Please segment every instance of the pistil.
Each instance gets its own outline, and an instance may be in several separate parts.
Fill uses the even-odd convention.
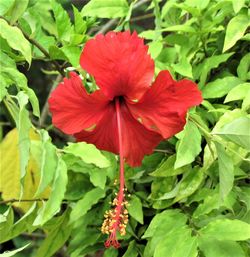
[[[124,167],[124,156],[122,138],[122,129],[121,116],[120,101],[118,97],[115,100],[115,105],[117,122],[118,134],[119,145],[120,165],[120,179],[119,192],[115,199],[112,201],[113,208],[104,214],[105,219],[102,226],[102,233],[108,234],[109,236],[108,240],[105,243],[105,247],[113,246],[115,248],[119,248],[120,244],[117,239],[117,231],[122,235],[126,235],[126,226],[128,222],[128,212],[125,206],[129,203],[125,199],[125,190]]]

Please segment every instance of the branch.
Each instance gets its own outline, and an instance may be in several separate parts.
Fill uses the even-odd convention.
[[[34,39],[32,38],[24,31],[22,29],[18,24],[14,24],[13,26],[17,27],[22,33],[27,40],[33,45],[37,47],[46,57],[50,59],[50,55],[49,52]],[[64,72],[60,65],[55,60],[51,60],[55,67],[62,76],[64,76]],[[0,16],[0,18],[4,20],[11,26],[12,26],[6,18],[2,16]]]
[[[61,80],[62,79],[62,75],[60,73],[56,78],[56,79],[53,84],[51,88],[49,93],[42,110],[41,115],[40,122],[40,126],[43,126],[45,122],[48,115],[48,106],[49,108],[48,104],[48,100],[52,91],[55,89]]]
[[[49,198],[44,198],[28,199],[13,199],[15,198],[11,199],[0,201],[0,205],[3,204],[13,203],[18,202],[32,202],[43,201],[47,201],[48,199]]]
[[[116,18],[117,19],[113,19],[109,21],[98,31],[97,31],[96,35],[99,34],[104,34],[106,32],[114,25],[120,20]],[[140,0],[135,4],[134,5],[132,9],[133,9],[133,10],[139,7],[145,3],[151,1],[149,0]]]

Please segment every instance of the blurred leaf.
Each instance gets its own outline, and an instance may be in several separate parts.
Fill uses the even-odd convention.
[[[231,90],[238,85],[242,83],[242,82],[239,78],[231,76],[229,76],[221,79],[217,79],[214,81],[210,82],[203,88],[202,92],[203,98],[207,99],[212,98],[219,98],[224,96]]]
[[[130,215],[136,220],[140,223],[143,224],[143,212],[141,200],[136,196],[134,195],[132,195],[131,199],[128,200],[129,204],[127,208],[129,212],[129,216]]]
[[[21,186],[20,183],[20,160],[18,146],[18,133],[17,129],[12,129],[6,136],[0,145],[1,167],[0,191],[2,192],[2,198],[5,200],[15,199],[19,199]],[[39,175],[39,171],[35,161],[31,156],[28,164],[27,171],[26,175],[24,179],[23,191],[23,195],[21,199],[32,199],[38,187],[40,179]],[[22,211],[27,212],[31,206],[33,202],[16,202],[12,204],[22,210]],[[39,137],[32,129],[29,134],[30,139],[35,140],[39,140]],[[43,198],[47,198],[49,194],[48,188],[40,197]]]
[[[38,225],[42,225],[48,221],[50,219],[57,213],[60,211],[61,204],[64,197],[65,191],[66,193],[67,177],[67,169],[66,165],[63,160],[59,157],[58,160],[56,171],[53,183],[51,189],[51,193],[49,198],[47,202],[43,204],[43,206],[39,211],[37,216],[33,224],[34,226]]]
[[[181,167],[194,161],[195,157],[200,153],[201,149],[201,135],[198,129],[194,123],[190,121],[188,121],[184,128],[182,137],[181,137],[179,145],[177,149],[177,155],[175,165],[174,164],[175,169]]]
[[[250,94],[250,83],[244,83],[237,86],[230,91],[226,97],[224,101],[226,103],[232,101],[240,100],[245,98],[246,96]]]
[[[214,256],[223,257],[246,257],[246,256],[239,244],[233,241],[226,241],[218,240],[211,238],[200,238],[198,242],[199,242],[199,247],[202,251],[204,253],[205,257],[216,257]]]
[[[217,150],[219,166],[219,174],[220,194],[223,201],[225,198],[232,189],[234,180],[234,166],[232,160],[228,154],[226,152],[223,146],[220,144],[216,142],[215,141],[215,145]]]
[[[10,9],[13,5],[15,1],[16,0],[1,0],[0,3],[0,15],[5,15]]]
[[[5,234],[0,233],[0,243],[5,242],[16,237],[22,233],[28,230],[29,232],[35,229],[36,228],[31,226],[36,216],[36,206],[37,206],[36,202],[34,202],[30,209],[17,221],[12,225],[8,232],[5,228]]]
[[[70,35],[72,31],[72,27],[71,24],[70,19],[67,13],[60,4],[55,1],[57,0],[52,0],[51,3],[52,8],[55,18],[58,36],[58,38],[62,41],[70,42]]]
[[[182,179],[179,183],[178,187],[178,191],[174,200],[174,202],[177,202],[189,196],[195,192],[199,187],[202,182],[204,177],[203,170],[197,167],[194,168],[189,171],[190,172],[185,173]]]
[[[81,14],[75,6],[73,6],[74,18],[74,24],[75,32],[79,34],[85,34],[87,27],[86,21],[84,21],[82,16],[81,15]]]
[[[211,221],[208,225],[199,230],[199,234],[204,238],[213,238],[219,240],[228,240],[239,241],[246,240],[250,238],[250,224],[247,223],[236,219],[235,220],[225,219],[219,219]]]
[[[245,4],[245,0],[240,0],[234,1],[236,0],[231,0],[232,2],[233,8],[235,13],[238,13],[244,5]]]
[[[0,20],[0,25],[1,29],[0,34],[4,39],[6,39],[10,47],[14,49],[15,50],[20,51],[20,52],[27,61],[30,65],[31,63],[32,56],[31,53],[31,47],[29,41],[27,41],[20,30],[16,27],[13,27],[8,24],[5,20],[1,19]]]
[[[244,80],[242,81],[246,81],[246,80],[250,79],[250,53],[247,53],[240,61],[240,62],[237,68],[237,73],[240,79]]]
[[[30,243],[29,243],[24,246],[15,250],[9,251],[5,251],[4,253],[0,254],[0,257],[8,257],[16,255],[16,253],[20,252],[30,245]]]
[[[181,227],[173,231],[166,237],[159,241],[156,248],[154,253],[154,257],[162,257],[167,252],[169,257],[196,257],[198,253],[197,250],[197,240],[196,238],[191,236],[191,230],[185,227]]]
[[[64,148],[64,152],[69,153],[81,158],[85,163],[90,164],[94,164],[99,167],[102,168],[106,168],[111,165],[110,164],[109,160],[93,145],[92,144],[88,144],[84,142],[81,142],[77,143],[69,143],[69,145]]]
[[[223,138],[231,141],[250,151],[250,118],[248,117],[240,117],[227,124],[221,129],[215,133]]]
[[[55,226],[51,229],[46,237],[46,238],[42,243],[37,251],[35,256],[38,257],[47,257],[54,256],[54,253],[64,245],[66,241],[69,237],[71,233],[71,227],[69,224],[69,220],[70,212],[68,208],[61,217],[60,215],[58,222],[57,220],[57,222],[56,226]]]
[[[8,234],[11,232],[13,223],[14,221],[14,213],[12,207],[10,207],[2,214],[0,214],[0,242],[2,242],[6,241],[6,238],[8,238]]]
[[[168,157],[168,158],[161,163],[160,164],[154,172],[150,173],[151,176],[158,177],[164,177],[175,176],[183,173],[189,169],[185,166],[176,169],[175,170],[174,165],[176,161],[176,156],[175,154]]]
[[[81,15],[86,16],[96,17],[103,18],[111,18],[124,17],[126,16],[129,9],[129,8],[128,4],[126,0],[108,0],[102,1],[96,0],[92,0],[86,4],[81,11]]]
[[[56,153],[56,148],[52,143],[47,131],[43,130],[40,130],[39,132],[41,139],[41,141],[33,141],[31,147],[31,152],[33,157],[36,161],[40,171],[40,175],[41,177],[39,185],[36,193],[35,196],[39,196],[47,187],[52,181],[56,172],[58,161],[58,159]]]
[[[73,222],[75,221],[87,213],[90,208],[99,201],[99,199],[103,198],[105,195],[105,191],[99,188],[95,188],[85,194],[82,199],[78,201],[74,207],[70,216],[70,221]]]
[[[229,22],[226,29],[226,34],[223,48],[223,52],[227,51],[229,49],[234,46],[239,39],[243,36],[246,30],[249,25],[249,19],[247,15],[248,14],[238,14],[238,15],[232,18]]]
[[[33,110],[33,114],[38,117],[40,116],[39,102],[38,101],[37,97],[32,89],[28,87],[27,82],[27,78],[20,72],[15,68],[17,67],[2,67],[1,69],[1,73],[6,74],[11,81],[19,88],[23,90],[28,96],[32,106]]]
[[[144,239],[149,237],[153,237],[153,236],[158,233],[162,231],[159,230],[164,230],[165,232],[164,231],[165,235],[167,230],[169,233],[170,231],[183,226],[186,224],[187,218],[184,214],[179,211],[181,210],[173,209],[171,210],[166,210],[160,213],[156,214],[150,223],[142,238]]]
[[[31,127],[31,123],[29,119],[29,114],[26,108],[26,106],[28,102],[28,97],[24,92],[20,91],[17,96],[18,101],[20,109],[19,111],[18,120],[16,124],[16,125],[18,129],[18,142],[20,157],[20,180],[22,184],[26,173],[26,169],[28,164],[29,158],[30,145],[30,141],[29,132]]]
[[[21,17],[27,8],[28,6],[29,0],[15,0],[14,6],[13,4],[11,11],[8,13],[10,16],[10,23],[13,24]]]
[[[79,47],[75,46],[64,46],[60,49],[68,59],[71,64],[75,67],[78,67],[80,62],[80,58],[81,50]]]
[[[184,76],[191,78],[193,78],[192,67],[190,63],[187,59],[187,58],[183,57],[185,58],[181,58],[180,62],[176,64],[173,64],[171,65],[176,72]]]
[[[222,63],[226,62],[234,53],[230,53],[226,54],[216,55],[206,58],[202,64],[197,66],[195,77],[196,78],[200,77],[200,82],[199,84],[203,86],[205,83],[207,79],[207,77],[210,71],[215,68],[219,68],[217,67]]]
[[[125,253],[122,257],[137,257],[138,255],[138,253],[136,249],[136,243],[135,241],[131,241],[129,244],[129,245]]]

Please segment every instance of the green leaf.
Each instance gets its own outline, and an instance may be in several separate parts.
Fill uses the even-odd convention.
[[[250,80],[250,53],[247,53],[241,60],[237,68],[237,73],[240,79],[242,79],[244,81],[248,80],[249,78]]]
[[[4,253],[0,254],[0,257],[8,257],[16,255],[16,253],[20,252],[26,248],[31,244],[30,243],[26,244],[26,245],[15,250],[9,251],[5,251]]]
[[[224,52],[226,51],[235,45],[238,40],[243,36],[246,30],[249,25],[249,19],[247,15],[248,14],[238,14],[238,15],[232,18],[228,24],[226,30],[226,34],[224,42],[223,51]]]
[[[242,82],[239,78],[231,76],[229,76],[221,79],[217,79],[214,81],[208,83],[202,90],[202,92],[203,98],[207,99],[212,98],[219,98],[224,96],[232,89],[238,85],[242,83]]]
[[[215,145],[217,150],[219,166],[219,178],[220,190],[220,194],[223,201],[225,198],[229,193],[232,189],[234,180],[234,166],[232,160],[228,154],[226,152],[223,146],[220,144],[216,142],[215,141]]]
[[[225,219],[219,219],[211,221],[207,226],[206,226],[199,230],[199,234],[203,237],[207,237],[212,238],[219,240],[227,240],[238,241],[242,241],[246,240],[250,238],[250,224],[247,223],[236,219],[235,220]]]
[[[188,164],[194,161],[196,156],[200,153],[201,149],[201,135],[198,128],[196,126],[193,122],[190,121],[189,120],[185,126],[182,137],[181,137],[179,145],[177,149],[177,155],[175,165],[175,169],[176,169],[183,166]]]
[[[95,0],[91,0],[90,2],[85,5],[81,11],[81,15],[86,16],[96,17],[103,18],[111,18],[124,17],[126,16],[128,11],[129,11],[129,7],[127,1],[125,0],[107,0],[103,1]]]
[[[178,185],[178,191],[174,200],[174,202],[177,202],[189,196],[195,192],[199,187],[203,180],[204,176],[203,170],[198,168],[199,167],[195,167],[188,172],[184,174],[184,176]]]
[[[26,106],[28,102],[28,97],[24,92],[20,91],[17,96],[18,101],[20,110],[19,109],[18,120],[16,124],[18,129],[18,137],[20,157],[20,179],[22,184],[23,184],[25,175],[26,175],[26,168],[28,164],[30,152],[30,141],[29,132],[31,127],[31,123],[29,117],[29,113],[26,108]]]
[[[249,93],[250,95],[250,83],[244,83],[237,86],[230,91],[226,97],[224,101],[226,103],[231,101],[235,101],[237,100],[244,99]]]
[[[250,118],[248,117],[240,117],[227,124],[214,134],[216,134],[227,140],[229,140],[244,148],[245,148],[250,151]]]
[[[31,226],[36,216],[36,205],[37,207],[36,201],[27,212],[15,223],[13,225],[4,238],[2,232],[0,241],[1,243],[4,242],[11,240],[11,239],[16,237],[22,233],[28,230],[29,230],[29,232],[35,229],[36,228]],[[1,228],[0,230],[1,232]]]
[[[57,221],[56,226],[53,227],[49,232],[46,237],[43,241],[35,255],[37,257],[47,257],[54,256],[57,250],[61,248],[69,237],[71,233],[71,227],[69,224],[69,219],[70,213],[69,209],[64,212],[64,213]]]
[[[75,46],[64,46],[60,49],[68,59],[71,64],[75,67],[78,67],[80,62],[80,58],[81,50],[79,47]]]
[[[126,252],[125,253],[122,257],[137,257],[138,255],[138,253],[136,247],[136,242],[134,241],[130,241],[129,245]]]
[[[149,225],[142,238],[145,239],[145,238],[154,237],[155,235],[156,234],[160,232],[160,229],[164,230],[166,234],[166,231],[170,232],[172,230],[185,225],[187,220],[187,217],[177,209],[173,209],[171,210],[166,210],[162,212],[155,215],[151,221]]]
[[[166,177],[175,176],[183,173],[188,170],[187,166],[181,167],[176,169],[175,170],[174,165],[176,161],[176,154],[169,156],[166,160],[162,162],[159,166],[154,172],[150,173],[151,176],[158,177]]]
[[[13,24],[21,17],[27,8],[28,6],[29,0],[15,0],[15,2],[13,6],[12,7],[11,12],[10,10],[9,14],[11,18],[10,19],[10,23]]]
[[[56,148],[52,143],[47,131],[45,130],[40,130],[39,132],[41,139],[41,141],[34,141],[32,142],[31,151],[33,157],[36,161],[40,169],[40,176],[41,176],[38,188],[36,194],[35,192],[35,197],[39,196],[47,187],[53,180],[54,176],[56,172],[58,162],[58,158],[56,154]]]
[[[4,15],[10,10],[13,5],[15,1],[16,0],[1,0],[0,3],[0,15]]]
[[[9,232],[10,234],[13,226],[14,218],[14,213],[12,207],[10,207],[2,214],[0,214],[0,241],[1,243],[6,241],[8,238]]]
[[[83,19],[80,12],[78,10],[75,6],[73,6],[74,18],[74,23],[75,33],[80,34],[85,34],[85,33],[87,29],[87,25],[86,23]]]
[[[181,58],[180,62],[176,64],[173,64],[171,65],[176,72],[184,76],[191,78],[193,78],[192,67],[190,63],[187,59],[187,58],[183,57],[185,58]]]
[[[200,76],[200,81],[199,85],[204,85],[207,79],[207,77],[210,71],[215,68],[219,68],[217,67],[222,63],[226,62],[234,53],[230,53],[226,54],[216,55],[206,58],[202,64],[197,66],[197,71],[195,75],[195,78],[199,78]]]
[[[70,19],[67,12],[66,12],[60,4],[55,1],[57,0],[52,0],[51,3],[52,8],[55,18],[58,36],[58,38],[62,41],[70,42],[70,37],[72,30]]]
[[[75,156],[80,157],[85,163],[89,164],[93,164],[101,168],[106,168],[110,166],[110,162],[109,161],[94,145],[85,143],[86,142],[81,142],[79,143],[69,143],[69,145],[64,148],[64,152],[72,154]]]
[[[223,257],[246,257],[246,256],[239,244],[233,241],[225,241],[219,240],[221,241],[211,238],[200,238],[198,242],[200,248],[206,257],[216,257],[214,256]]]
[[[94,186],[99,187],[102,189],[106,188],[105,187],[107,177],[106,174],[105,170],[102,170],[98,168],[94,168],[92,169],[88,172],[90,176],[90,180],[91,182]]]
[[[39,210],[38,215],[33,224],[34,226],[38,225],[42,225],[52,218],[55,214],[59,212],[60,210],[61,203],[64,197],[65,191],[66,193],[67,177],[67,168],[63,160],[59,158],[58,161],[56,172],[52,187],[52,191],[48,201],[44,204],[42,208]]]
[[[240,8],[244,7],[245,3],[245,0],[240,0],[234,1],[236,0],[231,0],[233,7],[235,13],[237,13],[242,9]]]
[[[74,222],[75,221],[86,214],[91,207],[99,201],[99,199],[103,198],[105,195],[105,191],[100,188],[95,188],[85,194],[82,199],[77,202],[72,211],[70,218],[70,222]]]
[[[39,102],[34,92],[31,88],[28,87],[27,82],[27,78],[20,72],[15,68],[17,67],[3,67],[1,70],[1,72],[7,76],[16,86],[24,91],[28,96],[32,106],[33,112],[34,115],[38,117],[40,116]]]
[[[127,208],[130,215],[136,220],[140,223],[143,224],[143,212],[141,200],[136,196],[134,194],[129,200],[129,204]]]
[[[197,250],[197,240],[196,238],[191,236],[191,230],[185,227],[182,227],[175,230],[167,236],[161,240],[159,242],[156,248],[154,253],[154,257],[160,257],[165,256],[166,252],[168,257],[196,257],[198,253]]]
[[[31,47],[29,41],[26,39],[25,38],[22,33],[17,27],[13,27],[8,24],[5,20],[1,19],[0,20],[0,25],[1,29],[0,32],[0,36],[7,40],[9,46],[15,50],[19,51],[27,61],[30,65],[31,63],[32,56],[31,53]]]

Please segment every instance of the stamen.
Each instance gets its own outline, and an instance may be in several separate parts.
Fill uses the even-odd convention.
[[[120,181],[119,192],[116,196],[112,203],[114,208],[106,212],[104,216],[105,218],[101,229],[102,233],[110,235],[108,239],[105,243],[105,247],[113,246],[115,248],[119,248],[120,244],[117,239],[117,232],[119,232],[123,237],[126,233],[126,226],[128,222],[128,211],[125,209],[128,203],[125,199],[124,191],[127,191],[125,187],[124,174],[124,157],[122,141],[122,135],[121,116],[120,103],[119,98],[115,98],[115,103],[117,120],[118,134],[119,144],[120,166]]]

